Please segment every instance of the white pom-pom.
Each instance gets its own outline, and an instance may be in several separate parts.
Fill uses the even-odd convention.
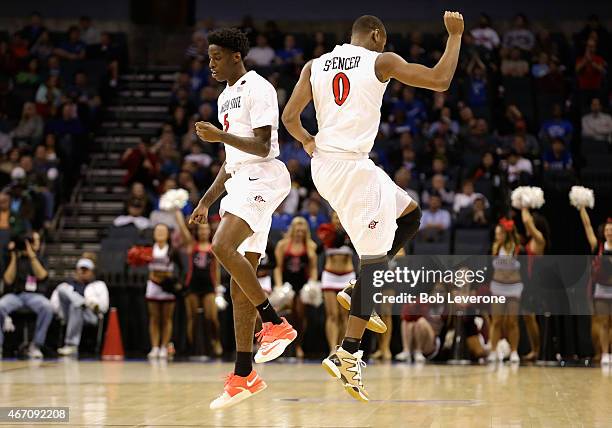
[[[294,295],[295,297],[295,292],[292,287],[289,283],[285,283],[280,287],[275,287],[269,297],[269,301],[275,309],[275,310],[279,312],[292,306]]]
[[[51,167],[47,172],[47,176],[48,180],[53,181],[57,178],[59,174],[57,168]]]
[[[323,302],[323,297],[320,283],[315,281],[308,281],[303,287],[300,291],[300,298],[304,304],[311,305],[315,307],[319,307]]]
[[[528,208],[535,209],[539,208],[543,206],[545,202],[543,190],[539,187],[525,186],[521,186],[513,190],[511,196],[511,202],[513,207],[517,209]]]
[[[216,290],[215,303],[219,311],[222,311],[226,309],[228,305],[228,303],[224,296],[226,289],[223,285],[216,286]]]
[[[570,204],[580,210],[583,207],[594,208],[594,194],[593,190],[582,186],[572,186],[568,196],[569,196]]]
[[[171,211],[177,209],[182,209],[186,204],[189,198],[188,192],[184,189],[173,189],[169,190],[161,196],[159,206],[161,210],[167,211]]]
[[[511,352],[511,348],[509,342],[505,339],[500,339],[498,342],[496,350],[497,354],[503,357],[503,358],[507,358],[509,357]]]

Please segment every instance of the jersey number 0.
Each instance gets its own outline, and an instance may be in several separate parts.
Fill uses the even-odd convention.
[[[339,72],[334,76],[332,84],[333,91],[335,102],[338,106],[342,106],[348,97],[350,90],[350,82],[348,78],[344,72]]]

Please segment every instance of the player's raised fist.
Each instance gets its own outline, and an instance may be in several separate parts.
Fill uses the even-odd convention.
[[[458,12],[454,12],[446,11],[444,15],[444,20],[445,26],[450,36],[451,35],[461,35],[464,30],[464,22],[462,14]]]
[[[212,124],[208,122],[200,121],[201,122],[196,122],[195,127],[196,133],[199,138],[205,141],[210,142],[220,142],[220,136],[222,131]]]

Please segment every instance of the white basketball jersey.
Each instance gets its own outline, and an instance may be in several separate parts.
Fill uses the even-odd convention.
[[[315,139],[317,149],[328,152],[370,153],[379,128],[382,99],[388,82],[380,82],[375,73],[375,61],[380,53],[350,44],[337,45],[334,50],[313,61],[311,69],[311,81],[314,103],[318,125],[318,132]]]
[[[278,134],[278,124],[279,116],[277,94],[275,89],[270,82],[253,71],[249,71],[232,86],[228,84],[218,99],[218,120],[222,125],[224,131],[241,137],[254,137],[254,129],[266,126],[271,126],[271,147],[268,156],[264,158],[245,152],[225,144],[226,158],[226,168],[228,172],[234,171],[244,164],[258,162],[275,158],[279,155]]]

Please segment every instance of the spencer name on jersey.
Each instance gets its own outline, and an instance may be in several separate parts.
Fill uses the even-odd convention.
[[[337,70],[342,70],[344,71],[353,69],[358,67],[362,56],[355,56],[347,58],[339,57],[334,57],[325,61],[325,64],[322,71]]]
[[[241,96],[239,96],[228,100],[224,102],[220,110],[221,115],[222,114],[231,109],[238,108],[242,107],[241,106]]]

